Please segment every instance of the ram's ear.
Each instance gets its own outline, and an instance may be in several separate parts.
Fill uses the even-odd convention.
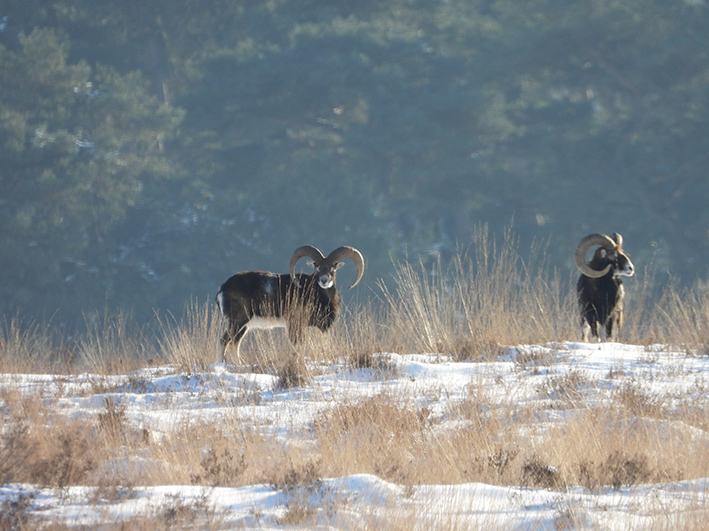
[[[314,269],[318,268],[317,267],[317,264],[312,260],[307,260],[305,264]]]
[[[607,255],[608,254],[606,249],[602,248],[600,248],[599,250],[598,248],[599,255],[601,258],[605,258]]]
[[[341,261],[337,261],[333,266],[334,270],[338,270],[346,263],[342,261]]]

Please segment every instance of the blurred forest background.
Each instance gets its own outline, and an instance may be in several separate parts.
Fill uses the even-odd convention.
[[[155,311],[181,314],[187,301],[212,298],[221,282],[236,271],[257,268],[286,273],[289,256],[298,245],[314,244],[326,253],[344,243],[361,249],[369,266],[359,296],[392,273],[392,258],[444,262],[468,245],[481,222],[497,235],[512,223],[523,251],[535,240],[544,242],[549,263],[571,276],[574,245],[588,232],[621,232],[637,268],[651,270],[659,281],[693,282],[706,276],[709,251],[709,14],[705,0],[4,0],[0,6],[0,312],[68,323],[93,311],[130,310],[137,319],[149,319]],[[340,285],[350,279],[343,269]]]

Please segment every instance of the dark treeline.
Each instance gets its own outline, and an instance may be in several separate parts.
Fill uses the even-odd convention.
[[[0,311],[69,321],[95,309],[130,309],[141,319],[155,311],[180,313],[189,299],[212,297],[220,283],[235,271],[256,268],[285,272],[292,249],[308,242],[327,252],[344,243],[360,248],[369,263],[364,283],[389,275],[392,259],[445,260],[469,243],[476,226],[485,222],[497,234],[513,220],[523,246],[536,239],[548,242],[549,260],[563,271],[572,271],[573,247],[587,232],[622,232],[635,265],[690,282],[705,275],[709,251],[709,186],[705,175],[709,154],[709,8],[703,0],[450,0],[435,2],[416,0],[121,0],[4,0],[0,12]]]

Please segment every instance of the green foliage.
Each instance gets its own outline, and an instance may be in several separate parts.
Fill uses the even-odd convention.
[[[130,208],[139,200],[146,182],[171,176],[171,164],[164,154],[164,143],[172,135],[181,114],[160,105],[148,92],[139,73],[118,74],[109,67],[68,62],[68,41],[53,29],[36,29],[20,39],[20,48],[16,53],[2,48],[0,69],[6,77],[0,97],[0,146],[0,181],[2,244],[3,300],[34,312],[46,310],[52,312],[61,306],[71,311],[81,310],[81,295],[100,301],[107,287],[106,263],[110,258],[99,254],[116,223],[123,222]]]
[[[535,239],[547,239],[551,262],[572,271],[571,249],[586,233],[620,231],[636,265],[690,279],[702,274],[709,255],[709,192],[703,172],[707,150],[709,67],[707,6],[696,1],[544,0],[454,0],[432,3],[403,0],[380,2],[154,0],[150,1],[62,0],[49,4],[30,0],[9,0],[0,17],[7,16],[0,34],[0,287],[4,312],[61,311],[69,315],[103,306],[131,308],[144,317],[155,309],[179,313],[190,297],[210,297],[233,271],[254,268],[284,271],[291,250],[307,242],[327,250],[346,243],[361,248],[369,265],[365,285],[392,274],[391,257],[445,261],[471,242],[475,225],[485,221],[497,233],[514,218],[523,246]]]

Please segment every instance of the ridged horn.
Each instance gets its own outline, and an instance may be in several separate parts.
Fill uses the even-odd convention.
[[[364,261],[360,252],[356,249],[350,246],[341,246],[330,253],[325,260],[331,264],[333,264],[343,258],[350,258],[354,262],[357,269],[357,276],[354,282],[348,289],[352,288],[359,282],[363,275],[364,269]]]
[[[296,249],[290,259],[289,266],[289,272],[292,279],[295,275],[295,268],[297,263],[301,258],[306,257],[310,258],[319,265],[325,258],[323,254],[316,248],[309,245],[305,245]]]
[[[615,241],[618,248],[622,249],[623,242],[623,238],[621,234],[615,232],[612,237]]]
[[[580,241],[576,250],[575,257],[575,263],[582,274],[592,278],[599,278],[607,274],[611,267],[610,263],[602,270],[596,270],[591,268],[586,261],[585,255],[590,248],[595,245],[599,245],[609,251],[614,250],[619,244],[608,236],[600,233],[596,233],[587,236]],[[618,235],[622,244],[622,237],[615,232],[614,236]]]

